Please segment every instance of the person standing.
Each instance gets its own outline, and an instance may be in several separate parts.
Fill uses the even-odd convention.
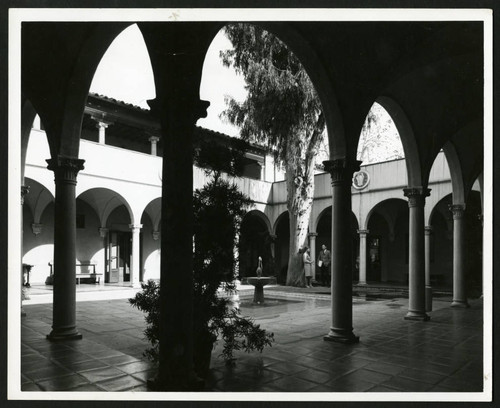
[[[312,261],[310,255],[310,251],[307,245],[304,249],[303,258],[303,265],[304,273],[306,280],[306,288],[312,288],[311,282],[312,276]]]
[[[329,250],[327,249],[326,245],[323,244],[320,252],[318,256],[318,265],[320,269],[321,278],[321,282],[323,286],[330,286],[331,282],[330,273],[331,255]]]

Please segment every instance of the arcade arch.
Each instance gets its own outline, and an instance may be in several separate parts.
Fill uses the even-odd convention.
[[[362,254],[362,249],[360,249],[360,268],[362,264],[361,256],[366,256],[366,281],[371,282],[391,282],[403,284],[407,284],[408,264],[408,203],[402,199],[391,198],[377,203],[369,212],[366,221],[366,228],[364,232],[366,243],[366,254]]]

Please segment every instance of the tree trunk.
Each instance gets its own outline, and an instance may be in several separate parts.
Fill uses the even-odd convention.
[[[308,228],[312,207],[314,188],[314,176],[313,171],[314,159],[306,156],[306,159],[300,157],[300,152],[297,151],[293,152],[289,152],[286,164],[287,182],[287,206],[289,213],[290,240],[289,241],[289,255],[286,285],[291,286],[305,287],[305,277],[303,267],[303,247],[308,244]]]

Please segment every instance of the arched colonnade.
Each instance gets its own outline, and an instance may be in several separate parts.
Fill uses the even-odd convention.
[[[336,283],[332,289],[332,325],[325,339],[347,343],[359,341],[352,328],[352,241],[343,239],[350,234],[351,184],[353,173],[359,169],[356,153],[360,131],[370,106],[377,100],[393,117],[404,145],[409,180],[404,190],[409,204],[409,279],[410,293],[407,319],[428,320],[425,308],[425,272],[424,217],[430,169],[438,152],[447,145],[458,161],[452,170],[455,183],[462,188],[463,197],[454,190],[453,198],[456,247],[463,250],[460,222],[464,209],[464,200],[482,169],[483,35],[482,22],[264,22],[262,26],[280,37],[302,61],[319,93],[327,123],[331,159],[324,164],[331,177],[332,225],[332,278]],[[191,209],[193,184],[191,149],[193,129],[197,119],[204,116],[209,102],[199,100],[199,88],[204,55],[213,38],[225,23],[213,22],[186,22],[180,23],[138,22],[149,52],[155,78],[156,98],[149,102],[151,113],[160,122],[163,151],[162,198],[175,196],[176,200],[161,200],[162,255],[161,262],[161,313],[166,324],[161,327],[159,383],[167,389],[193,389],[191,320],[192,228]],[[129,23],[43,23],[32,22],[22,24],[22,99],[23,113],[20,140],[25,143],[27,124],[32,118],[33,108],[41,117],[46,129],[50,150],[48,168],[55,174],[54,273],[53,331],[47,336],[54,341],[81,337],[77,330],[75,309],[76,185],[78,174],[85,166],[79,151],[80,130],[89,86],[98,63],[111,42]],[[455,303],[463,304],[465,300],[458,296]]]

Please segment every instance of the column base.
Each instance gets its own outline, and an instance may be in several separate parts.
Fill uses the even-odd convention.
[[[469,308],[470,306],[467,301],[455,300],[453,300],[451,304],[451,307],[456,308]]]
[[[82,339],[82,334],[79,333],[76,329],[77,328],[74,328],[70,329],[53,329],[51,333],[45,337],[49,340],[55,342],[59,341],[72,340],[78,340]]]
[[[25,311],[21,308],[21,317],[26,317],[27,315]]]
[[[365,282],[361,282],[361,281],[356,284],[361,285],[367,285],[367,284],[366,280]]]
[[[335,342],[346,344],[352,344],[359,343],[359,336],[355,336],[352,331],[344,330],[340,330],[330,329],[330,332],[325,336],[323,338],[324,341]]]
[[[404,316],[404,320],[423,321],[428,321],[430,320],[430,316],[428,316],[425,312],[421,312],[409,311],[405,317]]]
[[[136,289],[140,289],[141,288],[141,284],[142,283],[139,282],[131,284],[131,287]]]

